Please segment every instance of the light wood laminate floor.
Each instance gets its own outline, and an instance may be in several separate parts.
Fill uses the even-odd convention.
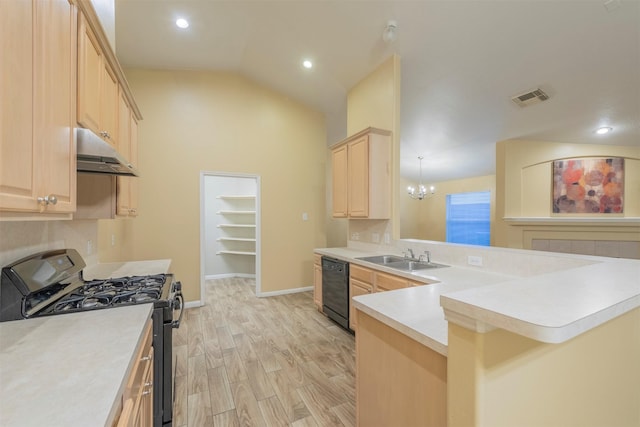
[[[251,279],[232,278],[207,281],[206,306],[186,310],[182,324],[174,333],[174,351],[177,357],[175,385],[174,426],[188,426],[355,426],[355,358],[354,337],[329,320],[315,309],[311,292],[261,298],[254,296],[255,282]]]

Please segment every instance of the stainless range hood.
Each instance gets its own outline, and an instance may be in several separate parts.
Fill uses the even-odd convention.
[[[110,145],[89,129],[76,128],[77,144],[77,170],[80,172],[99,173],[104,174],[128,176],[138,176],[138,171],[119,153]]]

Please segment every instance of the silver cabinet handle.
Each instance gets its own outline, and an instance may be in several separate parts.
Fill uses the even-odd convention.
[[[151,356],[145,356],[140,359],[142,361],[147,361],[151,360]]]
[[[152,392],[152,390],[150,389],[146,390],[142,393],[143,397],[145,395],[151,394]]]
[[[38,197],[37,201],[38,201],[39,204],[46,205],[53,204],[51,205],[56,205],[57,203],[57,197],[53,194],[46,196],[42,197]]]
[[[151,381],[147,382],[143,385],[146,387],[151,387],[153,384],[153,382]]]

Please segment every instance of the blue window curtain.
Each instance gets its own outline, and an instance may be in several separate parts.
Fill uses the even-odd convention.
[[[446,241],[452,243],[458,243],[487,246],[490,246],[490,191],[485,191],[481,192],[476,192],[452,194],[446,195]]]

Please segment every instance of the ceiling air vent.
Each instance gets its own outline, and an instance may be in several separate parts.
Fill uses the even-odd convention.
[[[512,101],[521,107],[529,106],[549,99],[548,95],[540,89],[538,89],[512,97]]]

